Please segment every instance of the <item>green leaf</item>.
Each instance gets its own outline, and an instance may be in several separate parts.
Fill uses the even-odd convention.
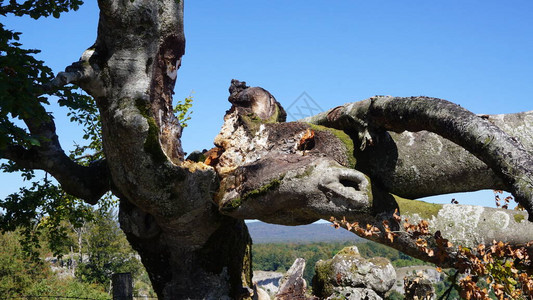
[[[178,100],[176,105],[174,108],[174,113],[178,113],[177,117],[182,127],[187,127],[187,123],[191,118],[190,114],[194,113],[190,110],[192,107],[193,98],[192,94],[193,92],[192,91],[190,96],[185,98],[183,101],[179,100]]]
[[[41,145],[38,139],[34,138],[30,138],[29,141],[32,146],[41,146]]]

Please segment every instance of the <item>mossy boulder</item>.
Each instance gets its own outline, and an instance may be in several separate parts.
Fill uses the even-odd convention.
[[[373,291],[378,295],[384,295],[394,285],[396,278],[395,270],[387,259],[378,257],[370,259],[362,258],[356,246],[352,246],[343,249],[330,260],[316,262],[315,271],[315,275],[313,279],[313,290],[315,295],[323,298],[340,296],[346,294],[348,289],[352,289],[352,293],[363,293],[368,293],[363,289],[369,289]]]

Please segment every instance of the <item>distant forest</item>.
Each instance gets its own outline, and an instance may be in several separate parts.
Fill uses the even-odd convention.
[[[404,254],[396,250],[386,246],[372,242],[361,242],[345,241],[343,242],[329,242],[303,243],[275,243],[255,244],[252,250],[253,269],[255,270],[284,272],[288,270],[296,258],[300,257],[306,259],[306,267],[304,273],[304,277],[308,284],[311,284],[311,280],[314,274],[314,266],[318,260],[325,260],[331,258],[343,248],[356,245],[363,258],[384,257],[389,259],[394,267],[401,267],[417,265],[427,265],[429,264]]]

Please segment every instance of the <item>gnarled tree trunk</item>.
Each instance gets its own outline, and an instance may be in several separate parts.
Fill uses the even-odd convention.
[[[100,18],[96,43],[54,80],[53,85],[77,84],[95,98],[101,115],[105,160],[85,168],[74,163],[61,151],[52,120],[45,124],[32,127],[32,121],[27,121],[30,132],[46,137],[47,141],[35,152],[11,147],[2,152],[2,157],[15,161],[23,167],[41,169],[51,172],[68,192],[94,204],[108,189],[120,198],[120,224],[130,242],[139,253],[160,299],[218,299],[251,297],[251,240],[243,220],[251,218],[287,225],[307,224],[319,219],[342,218],[383,229],[382,220],[391,220],[396,209],[406,217],[429,220],[429,229],[458,244],[489,244],[494,238],[520,245],[533,239],[533,225],[525,220],[533,217],[533,159],[533,112],[512,115],[479,117],[449,102],[437,99],[376,97],[336,108],[301,122],[284,123],[285,112],[271,94],[260,88],[248,88],[244,82],[232,81],[229,99],[232,105],[225,117],[225,124],[215,140],[216,147],[204,163],[184,159],[180,139],[182,129],[172,111],[172,95],[185,45],[183,30],[183,0],[136,1],[99,0]],[[487,189],[505,189],[513,193],[522,206],[531,213],[491,209],[430,204],[404,199],[454,192]],[[393,223],[399,234],[392,244],[383,231],[371,238],[423,259],[445,265],[453,264],[453,255],[442,261],[421,251],[410,236]],[[454,219],[465,212],[470,212],[459,222]]]
[[[80,61],[67,68],[57,79],[62,84],[74,81],[95,98],[100,111],[103,129],[103,145],[112,183],[112,190],[120,199],[120,223],[133,247],[138,251],[149,274],[155,290],[161,299],[206,298],[210,299],[237,298],[247,295],[251,282],[250,238],[244,221],[222,216],[218,212],[212,198],[218,183],[214,169],[205,165],[184,161],[180,140],[182,128],[173,113],[172,95],[185,45],[183,30],[183,2],[174,0],[158,1],[125,1],[101,0],[98,36],[94,45],[84,53]]]

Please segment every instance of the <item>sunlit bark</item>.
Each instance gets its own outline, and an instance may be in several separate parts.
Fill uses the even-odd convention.
[[[205,163],[185,160],[180,141],[182,129],[172,110],[172,96],[185,46],[183,27],[183,0],[131,1],[99,0],[100,16],[97,41],[82,56],[81,60],[69,67],[51,83],[50,87],[75,83],[95,98],[100,112],[106,161],[87,168],[72,165],[56,145],[55,129],[49,132],[51,144],[48,152],[33,154],[10,149],[3,156],[30,168],[42,168],[54,175],[71,194],[93,201],[109,189],[120,198],[120,223],[130,242],[139,253],[160,299],[211,298],[249,298],[252,290],[251,271],[251,240],[243,220],[252,218],[280,224],[297,225],[333,217],[379,228],[382,232],[368,237],[426,260],[435,261],[434,257],[423,254],[408,233],[401,230],[401,224],[391,225],[398,234],[392,245],[385,234],[382,221],[392,219],[395,210],[412,220],[428,220],[432,231],[438,231],[458,244],[490,243],[493,238],[520,244],[532,239],[531,226],[526,213],[473,207],[439,206],[402,199],[394,195],[410,198],[454,192],[492,188],[510,190],[527,210],[532,211],[533,133],[533,112],[499,116],[477,116],[447,101],[420,97],[410,98],[377,97],[345,105],[300,122],[284,123],[285,112],[272,95],[262,88],[248,88],[244,82],[232,81],[229,100],[232,106],[225,117],[225,122]],[[467,218],[460,217],[467,211],[471,211]]]

